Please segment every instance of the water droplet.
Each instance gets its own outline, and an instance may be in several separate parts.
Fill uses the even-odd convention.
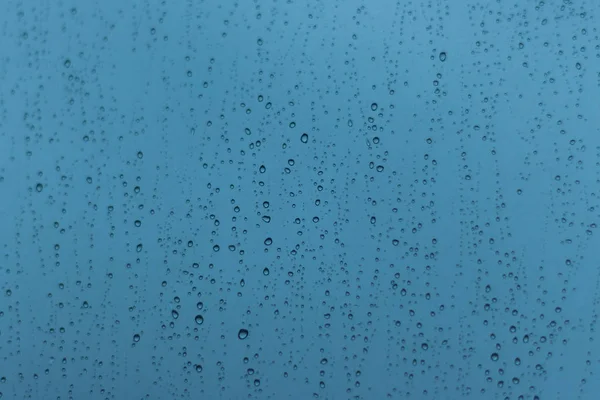
[[[172,314],[171,312],[173,319],[178,319],[179,315],[179,314],[176,310],[172,310]]]
[[[204,320],[203,316],[201,315],[196,315],[195,320],[196,324],[201,325],[203,324]]]
[[[263,270],[263,275],[268,276],[270,273],[270,271],[266,266]]]
[[[440,61],[442,61],[442,62],[446,61],[447,56],[446,52],[440,52],[439,57]]]
[[[371,109],[372,111],[376,111],[378,108],[378,104],[376,103],[372,103],[371,105]]]
[[[301,142],[303,143],[307,143],[309,138],[307,133],[303,133],[301,136]]]
[[[490,358],[491,358],[492,361],[498,361],[499,357],[498,353],[492,353]]]
[[[241,340],[243,340],[247,338],[249,333],[248,330],[244,329],[240,329],[238,333],[238,338]]]
[[[40,183],[39,182],[36,186],[36,191],[38,192],[42,192],[43,188],[43,185]]]
[[[133,341],[136,343],[140,341],[141,338],[139,334],[135,334],[133,337]]]

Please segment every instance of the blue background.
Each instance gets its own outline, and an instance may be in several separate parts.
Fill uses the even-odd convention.
[[[599,220],[600,160],[600,76],[599,3],[592,1],[501,2],[497,1],[182,1],[83,2],[3,1],[0,22],[0,398],[6,399],[595,399],[600,390],[600,350],[597,328],[600,294]]]

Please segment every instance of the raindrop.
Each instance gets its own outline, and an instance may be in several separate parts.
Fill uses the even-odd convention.
[[[442,61],[442,62],[446,61],[447,56],[446,52],[440,52],[439,57],[440,61]]]
[[[203,324],[204,320],[203,316],[201,315],[197,315],[196,314],[195,319],[196,324],[201,325]]]
[[[238,333],[238,338],[241,340],[243,340],[247,338],[249,333],[247,329],[240,329]]]
[[[133,341],[136,343],[140,341],[141,338],[139,334],[135,334],[133,337]]]
[[[40,183],[39,182],[36,186],[36,191],[38,192],[42,192],[43,188],[43,185]]]
[[[266,266],[263,270],[263,274],[264,276],[268,276],[270,273],[270,271]]]
[[[492,353],[490,358],[491,358],[492,361],[498,361],[499,357],[498,353]]]
[[[308,138],[309,138],[307,133],[303,133],[301,136],[301,141],[302,143],[306,143],[308,142]]]

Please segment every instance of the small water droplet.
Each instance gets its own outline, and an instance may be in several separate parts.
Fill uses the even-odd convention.
[[[244,329],[240,329],[238,333],[238,338],[241,340],[243,340],[247,338],[249,333],[248,330]]]

